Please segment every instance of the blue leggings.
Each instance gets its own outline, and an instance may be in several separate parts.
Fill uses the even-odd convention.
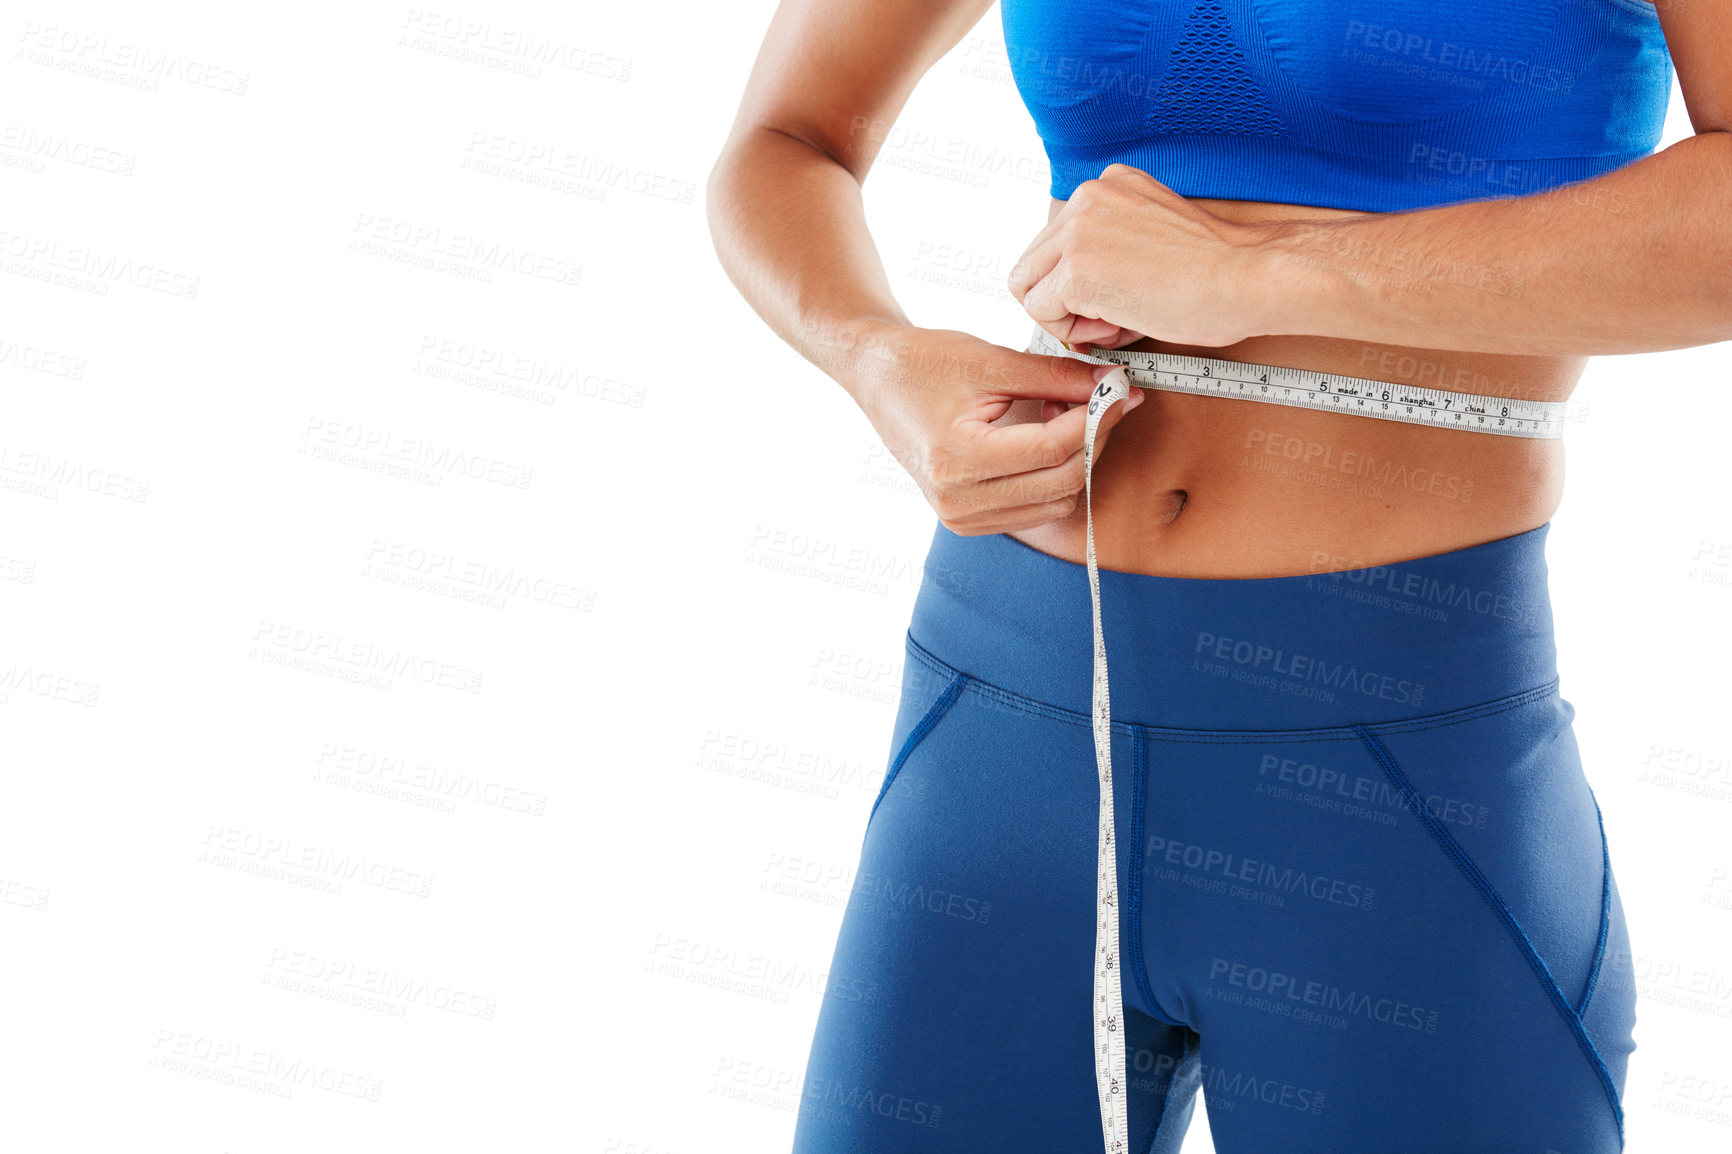
[[[1544,546],[1548,524],[1508,538],[1385,566],[1262,579],[1189,579],[1100,570],[1103,623],[1109,658],[1131,1154],[1176,1154],[1200,1090],[1220,1154],[1613,1154],[1624,1145],[1621,1103],[1637,1002],[1626,928],[1597,803],[1585,777],[1556,668]],[[907,663],[882,786],[870,814],[827,986],[808,1059],[793,1154],[1088,1154],[1103,1138],[1090,1045],[1098,789],[1090,718],[1092,631],[1087,569],[999,534],[963,537],[937,526],[907,636]]]

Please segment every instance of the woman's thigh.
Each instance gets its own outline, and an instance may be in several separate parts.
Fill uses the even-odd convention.
[[[824,999],[811,1049],[796,1128],[794,1154],[1084,1152],[1103,1142],[1091,1047],[1097,787],[1091,732],[1086,727],[1024,711],[1006,698],[911,661],[888,763],[893,772],[872,811],[827,983],[861,995]],[[1126,1016],[1130,1138],[1137,1154],[1176,1152],[1194,1101],[1199,1060],[1195,1033],[1140,1012],[1130,991]]]
[[[1582,772],[1570,724],[1574,709],[1552,689],[1441,720],[1424,718],[1297,740],[1252,737],[1236,743],[1152,739],[1142,811],[1140,942],[1153,999],[1200,1034],[1203,1089],[1216,1149],[1225,1154],[1362,1150],[1612,1154],[1621,1149],[1621,1098],[1636,1012],[1626,930],[1596,802]]]

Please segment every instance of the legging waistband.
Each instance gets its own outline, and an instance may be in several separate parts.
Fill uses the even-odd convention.
[[[1153,726],[1222,730],[1288,730],[1400,721],[1476,706],[1557,682],[1556,654],[1544,548],[1549,522],[1525,532],[1470,547],[1378,566],[1269,578],[1181,578],[1098,569],[1113,719]],[[1091,601],[1086,566],[1039,551],[1005,534],[960,536],[938,523],[929,549],[908,636],[942,662],[1009,693],[1062,709],[1089,715],[1093,680]]]

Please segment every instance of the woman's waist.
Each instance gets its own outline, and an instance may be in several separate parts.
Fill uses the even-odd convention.
[[[1569,400],[1588,362],[1589,357],[1538,356],[1415,347],[1301,335],[1253,336],[1229,346],[1194,346],[1146,337],[1124,346],[1121,350],[1203,357],[1255,365],[1274,365],[1310,373],[1359,378],[1386,383],[1401,389],[1434,390],[1492,398],[1557,404]]]
[[[1145,400],[1116,425],[1093,469],[1092,496],[1063,517],[1010,534],[1019,542],[1072,563],[1085,562],[1088,511],[1092,503],[1098,566],[1129,573],[1194,578],[1268,578],[1392,562],[1465,547],[1526,531],[1551,519],[1562,500],[1564,465],[1562,442],[1420,427],[1367,417],[1315,412],[1268,403],[1145,390]]]

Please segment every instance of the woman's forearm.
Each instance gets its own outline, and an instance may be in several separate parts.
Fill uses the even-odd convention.
[[[1534,194],[1362,217],[1285,221],[1269,225],[1248,288],[1266,331],[1446,349],[1529,355],[1617,355],[1689,347],[1732,339],[1732,133],[1706,131],[1593,180]]]
[[[761,318],[793,348],[836,380],[858,401],[863,374],[873,352],[872,335],[886,327],[911,324],[891,292],[888,277],[867,227],[860,183],[852,173],[819,149],[784,133],[761,127],[741,131],[726,148],[710,174],[707,189],[707,217],[718,256],[729,278]]]

